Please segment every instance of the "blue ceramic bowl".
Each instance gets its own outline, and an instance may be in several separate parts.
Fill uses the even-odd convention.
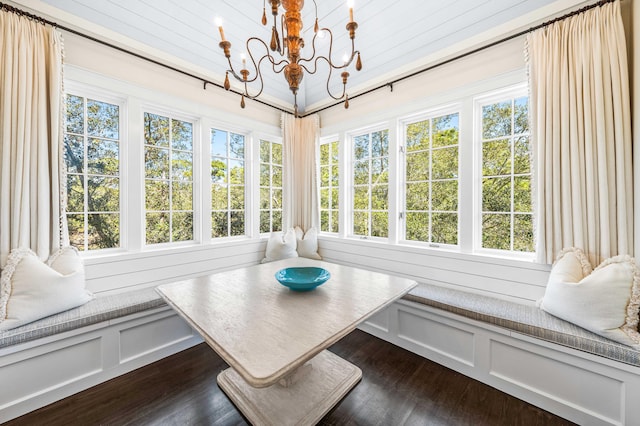
[[[275,275],[275,278],[283,285],[295,291],[309,291],[326,282],[331,276],[329,272],[325,269],[317,267],[290,267],[279,270]]]

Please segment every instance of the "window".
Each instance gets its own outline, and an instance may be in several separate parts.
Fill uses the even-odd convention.
[[[353,231],[354,235],[365,237],[388,237],[388,170],[389,162],[388,155],[389,151],[388,130],[380,130],[353,136],[353,184],[352,188],[353,200]]]
[[[339,160],[339,141],[321,142],[320,149],[320,217],[321,231],[337,233],[339,229]]]
[[[154,244],[193,240],[193,123],[161,115],[144,112],[144,138],[146,229],[146,244]]]
[[[282,230],[282,144],[264,140],[260,140],[260,232],[265,233]]]
[[[459,113],[440,115],[405,124],[405,214],[405,239],[411,241],[420,241],[435,244],[445,244],[454,245],[458,244],[458,216],[459,138]]]
[[[481,104],[481,141],[481,166],[482,170],[481,199],[481,235],[480,242],[482,248],[527,252],[533,252],[533,235],[531,189],[530,151],[528,116],[528,97],[513,97],[490,103]]]
[[[121,242],[120,187],[120,105],[70,94],[66,96],[65,159],[67,170],[67,219],[71,245],[81,250],[93,250],[120,247]]]
[[[212,238],[245,235],[245,230],[245,139],[244,135],[211,128],[211,201]]]

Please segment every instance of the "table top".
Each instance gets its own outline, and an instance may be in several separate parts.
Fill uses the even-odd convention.
[[[417,285],[416,281],[360,269],[303,258],[293,258],[229,271],[159,286],[157,291],[173,308],[197,330],[214,350],[252,386],[263,387],[272,385],[356,328],[359,323],[390,304]],[[326,283],[309,292],[294,292],[277,282],[274,276],[279,269],[297,266],[314,266],[326,268],[332,275]]]

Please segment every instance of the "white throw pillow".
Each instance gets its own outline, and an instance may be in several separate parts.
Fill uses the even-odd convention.
[[[264,259],[261,261],[264,263],[275,261],[288,258],[298,257],[298,253],[296,251],[296,236],[293,228],[290,228],[286,233],[280,232],[273,232],[268,241]]]
[[[6,267],[2,271],[0,278],[0,331],[11,329],[31,322],[81,305],[93,299],[92,293],[85,289],[85,275],[82,261],[75,248],[65,247],[51,256],[47,264],[41,261],[34,252],[28,249],[15,249],[10,253]]]
[[[305,234],[300,227],[296,226],[295,230],[297,242],[297,252],[299,256],[307,258],[321,260],[321,256],[317,253],[318,249],[318,244],[317,237],[318,233],[316,228],[314,227],[309,228]]]
[[[638,328],[640,301],[640,277],[634,259],[629,256],[616,256],[605,261],[593,271],[585,255],[580,249],[570,248],[562,251],[558,256],[550,274],[544,297],[539,303],[540,308],[549,313],[600,335],[640,350],[640,335]]]

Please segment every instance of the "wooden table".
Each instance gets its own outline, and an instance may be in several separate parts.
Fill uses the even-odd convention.
[[[363,375],[359,368],[325,349],[355,329],[358,324],[385,307],[417,285],[415,281],[340,265],[302,258],[294,258],[230,271],[160,286],[158,292],[205,340],[231,367],[218,375],[218,384],[247,418],[255,425],[315,424],[357,384]],[[278,283],[274,276],[279,269],[293,266],[320,266],[331,272],[331,279],[311,292],[294,292]]]

